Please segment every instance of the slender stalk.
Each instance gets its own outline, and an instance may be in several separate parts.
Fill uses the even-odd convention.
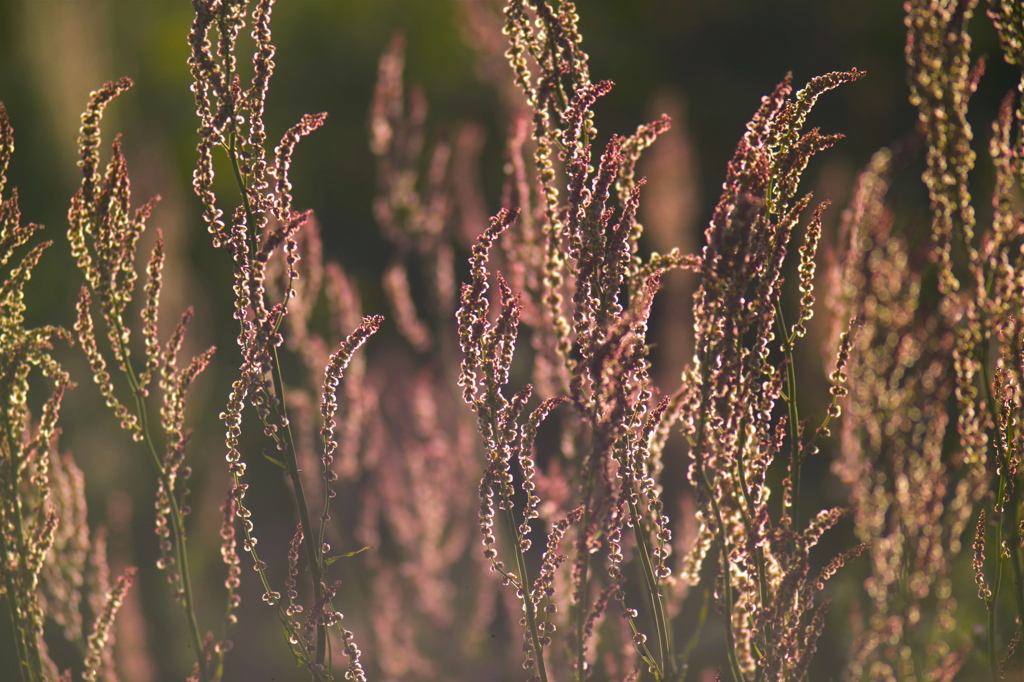
[[[776,301],[776,314],[781,333],[779,337],[783,339],[782,350],[785,356],[787,375],[787,390],[785,396],[788,408],[788,425],[790,433],[793,467],[792,477],[793,497],[793,510],[792,517],[795,521],[799,521],[800,501],[801,471],[803,462],[800,448],[799,415],[797,400],[797,380],[795,372],[793,349],[793,340],[787,328],[781,302]]]
[[[532,641],[538,672],[541,682],[548,682],[543,653],[540,642],[530,585],[527,573],[527,568],[522,548],[520,535],[510,506],[506,506],[504,517],[508,526],[516,560],[518,575],[519,588],[524,607],[525,616]]]
[[[650,606],[658,635],[661,658],[658,675],[674,680],[677,676],[676,663],[674,654],[669,622],[666,615],[664,599],[650,559],[650,548],[646,534],[642,526],[642,520],[637,503],[630,501],[629,505],[631,514],[633,518],[633,528],[643,571],[643,575],[650,600]]]
[[[150,458],[165,489],[171,510],[169,515],[175,540],[174,544],[176,557],[180,573],[183,593],[184,607],[201,680],[207,682],[209,678],[203,659],[202,637],[196,617],[184,528],[184,518],[173,490],[173,483],[156,450],[155,444],[150,428],[147,406],[142,396],[141,388],[126,349],[122,349],[124,360],[124,372],[134,398],[140,425]],[[113,325],[118,338],[123,338],[123,324],[119,316],[112,316]]]
[[[1003,530],[1003,524],[1001,519],[996,525],[997,541],[995,555],[995,576],[992,589],[992,594],[988,604],[988,652],[990,668],[993,681],[998,680],[998,659],[996,651],[996,613],[1002,580],[1004,564],[1002,556]],[[1005,478],[1000,476],[998,488],[997,505],[1001,502],[1005,489]]]
[[[42,679],[42,661],[38,647],[31,636],[22,626],[19,616],[25,610],[20,598],[21,590],[19,582],[10,567],[4,567],[5,587],[15,645],[19,662],[19,672],[24,682],[34,682]],[[15,552],[23,562],[28,555],[18,477],[21,464],[16,458],[15,437],[7,427],[4,436],[11,475],[10,488],[5,497],[13,504],[11,511],[14,515],[15,543]],[[5,556],[9,550],[4,533],[0,531],[0,556]],[[8,428],[12,422],[7,413],[4,423]]]
[[[286,434],[287,438],[284,449],[290,476],[292,477],[295,502],[303,529],[303,543],[311,573],[316,604],[321,601],[323,590],[322,565],[322,554],[313,539],[313,528],[309,514],[301,479],[289,420],[287,420]],[[280,404],[282,415],[287,415],[281,367],[276,346],[271,345],[274,362],[273,380]],[[316,664],[324,664],[326,650],[327,627],[321,624],[317,629]],[[324,526],[321,524],[321,540]]]
[[[706,353],[701,353],[700,361],[701,375],[701,384],[704,388],[699,411],[697,430],[694,439],[689,441],[689,445],[693,449],[692,458],[698,466],[702,483],[715,517],[717,539],[720,546],[721,556],[723,588],[723,604],[726,632],[729,664],[735,682],[742,682],[744,678],[737,657],[732,619],[732,608],[733,604],[728,544],[725,533],[723,517],[704,463],[702,452],[706,419],[707,402],[709,394],[707,386],[709,380]]]
[[[586,678],[584,640],[585,626],[587,615],[587,606],[589,599],[589,583],[590,553],[585,546],[586,540],[585,535],[590,522],[590,507],[595,479],[595,468],[591,465],[586,481],[583,499],[584,507],[581,525],[582,532],[578,544],[578,553],[581,558],[580,597],[577,607],[576,631],[577,639],[577,654],[576,675],[578,682],[584,682]]]
[[[735,682],[742,682],[744,678],[737,656],[735,638],[733,630],[732,615],[733,600],[730,573],[729,548],[725,535],[723,518],[717,501],[713,495],[713,489],[705,471],[701,470],[701,475],[715,515],[718,530],[723,576],[723,603],[725,615],[729,663]]]
[[[769,591],[769,585],[767,577],[766,560],[764,548],[758,545],[756,549],[758,593],[762,605],[768,605],[772,600]],[[748,510],[753,510],[753,504],[747,483],[741,447],[737,460],[738,470],[738,477],[742,494]],[[768,621],[765,625],[765,638],[764,643],[767,649],[769,644],[774,640],[772,624]],[[745,511],[744,516],[747,523],[753,523],[749,517],[749,511]],[[767,527],[770,531],[772,526],[770,517],[767,521]]]
[[[37,647],[30,647],[26,638],[28,634],[21,626],[18,616],[23,607],[20,603],[18,586],[12,571],[4,571],[6,598],[18,662],[19,677],[22,682],[34,682],[41,679],[41,663],[39,659]],[[8,550],[2,534],[0,534],[0,556],[5,556]],[[24,556],[24,551],[18,553]]]

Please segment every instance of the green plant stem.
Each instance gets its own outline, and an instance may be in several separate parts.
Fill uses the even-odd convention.
[[[792,519],[799,522],[802,458],[800,446],[799,421],[799,414],[797,402],[797,380],[795,372],[793,349],[793,339],[789,333],[780,301],[776,301],[776,308],[777,318],[783,340],[782,349],[786,358],[787,384],[786,400],[788,407],[788,424],[791,442],[793,466],[792,479],[793,498],[792,500],[793,508]]]
[[[296,506],[303,529],[303,544],[311,572],[315,602],[320,603],[323,594],[322,555],[313,538],[313,526],[310,519],[304,492],[298,471],[299,471],[290,424],[290,420],[286,420],[287,441],[283,449],[292,481]],[[249,254],[251,259],[255,257],[258,246],[258,236],[246,185],[238,161],[237,133],[233,129],[228,135],[229,142],[227,152],[235,180],[239,190],[249,232]],[[281,415],[287,417],[287,411],[280,361],[276,345],[271,347],[274,365],[272,374],[276,393],[281,405]],[[326,626],[320,625],[317,629],[317,642],[315,663],[323,665],[326,653],[326,643],[328,639]],[[323,525],[321,525],[319,534],[321,547],[323,540]],[[325,499],[325,514],[327,503]]]
[[[541,682],[548,682],[542,647],[540,643],[540,639],[527,571],[525,557],[523,553],[519,531],[516,525],[511,506],[507,504],[504,515],[509,530],[517,565],[518,579],[528,629],[532,640],[537,668]]]
[[[718,531],[723,573],[723,597],[728,645],[728,655],[730,666],[735,682],[740,682],[744,679],[737,655],[732,619],[732,608],[733,602],[730,572],[729,549],[725,534],[723,518],[717,501],[713,495],[713,489],[705,471],[701,470],[701,475],[709,496],[718,527]]]
[[[23,608],[18,597],[19,592],[17,583],[11,570],[4,570],[6,597],[18,661],[19,676],[22,682],[34,682],[41,679],[41,661],[38,651],[38,647],[30,646],[26,637],[27,633],[19,621],[18,615]],[[8,549],[1,533],[0,536],[0,556],[6,556]],[[18,554],[24,556],[24,551]]]
[[[650,559],[650,547],[643,526],[637,503],[630,500],[629,505],[631,514],[633,518],[633,529],[642,566],[644,579],[648,590],[651,609],[658,635],[661,658],[659,669],[660,676],[674,680],[677,674],[670,630],[668,620],[666,616],[664,599]]]
[[[587,606],[589,599],[589,582],[590,554],[586,546],[586,535],[590,522],[591,499],[593,492],[596,470],[591,466],[586,480],[584,494],[584,508],[580,526],[582,530],[577,551],[581,559],[580,598],[577,607],[576,631],[577,637],[577,654],[576,675],[578,682],[584,682],[586,678],[585,643],[584,644],[585,625],[587,617]]]
[[[315,602],[319,603],[322,599],[323,589],[322,566],[322,554],[313,539],[313,529],[299,473],[299,469],[289,420],[286,428],[287,440],[284,449],[290,474],[292,478],[296,505],[303,529],[303,543],[312,576]],[[285,400],[283,381],[280,369],[281,365],[276,346],[271,344],[274,366],[273,378],[276,392],[280,403],[282,415],[287,415],[287,408]],[[327,627],[321,624],[317,628],[317,646],[315,663],[322,665],[325,659],[327,635]],[[321,524],[321,538],[323,529]]]
[[[694,450],[692,457],[699,471],[702,482],[716,521],[718,541],[720,546],[723,577],[723,605],[725,620],[729,664],[735,682],[743,682],[743,677],[736,652],[732,618],[732,592],[729,565],[729,553],[721,511],[703,461],[703,436],[706,426],[705,403],[708,399],[708,373],[706,353],[702,352],[700,359],[702,395],[695,439],[688,444]]]
[[[173,484],[158,455],[151,432],[147,408],[142,395],[142,388],[139,383],[126,348],[121,348],[124,359],[124,372],[135,400],[140,427],[152,462],[163,485],[167,492],[167,497],[171,510],[170,516],[176,557],[180,572],[185,610],[200,676],[201,682],[208,682],[209,678],[203,659],[202,636],[200,632],[194,606],[194,600],[184,530],[184,519],[173,490]],[[119,316],[113,316],[115,334],[119,339],[123,338],[123,324]]]
[[[1003,527],[1002,518],[996,525],[997,542],[995,554],[995,575],[991,597],[988,604],[988,651],[990,668],[993,681],[998,680],[998,660],[996,650],[996,613],[999,595],[1001,588],[1003,569],[1002,549],[1003,535]],[[1005,479],[1000,477],[996,505],[1000,504],[1005,490]]]
[[[759,544],[756,549],[758,591],[761,604],[766,607],[771,601],[767,576],[765,552]],[[739,484],[743,497],[749,511],[744,513],[746,522],[753,524],[749,517],[749,513],[753,511],[753,503],[746,480],[746,476],[741,447],[739,456],[737,460]],[[772,626],[770,622],[765,624],[765,638],[764,642],[766,649],[774,639]],[[769,531],[772,525],[769,517],[767,524]]]

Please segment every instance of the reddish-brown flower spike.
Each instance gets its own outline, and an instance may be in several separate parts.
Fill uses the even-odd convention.
[[[478,238],[472,250],[470,261],[471,282],[463,284],[460,297],[460,307],[457,314],[461,348],[464,354],[459,383],[463,388],[464,400],[477,410],[484,393],[484,378],[479,376],[483,368],[485,335],[490,332],[491,326],[488,318],[489,302],[486,295],[489,288],[487,264],[491,246],[498,240],[499,236],[515,222],[518,212],[502,209],[497,215],[491,218],[490,225]]]
[[[162,231],[157,229],[156,240],[150,261],[147,266],[147,281],[145,286],[146,302],[142,312],[142,317],[144,325],[142,332],[146,351],[146,369],[144,375],[140,379],[140,384],[144,390],[154,374],[160,370],[161,362],[161,350],[158,335],[158,317],[164,259],[164,247]]]
[[[365,316],[360,326],[345,339],[331,356],[328,364],[324,371],[323,393],[320,411],[324,420],[322,430],[325,466],[329,466],[329,459],[337,448],[337,443],[333,440],[335,416],[338,407],[336,393],[339,382],[354,353],[378,330],[383,320],[383,315]]]
[[[271,174],[276,179],[275,190],[277,198],[273,206],[275,215],[280,222],[287,222],[291,215],[292,198],[291,194],[292,186],[288,175],[294,149],[299,140],[323,125],[327,117],[326,111],[316,114],[307,114],[303,116],[299,123],[288,130],[275,150],[275,163]]]
[[[99,180],[99,170],[100,162],[99,155],[100,133],[99,124],[105,108],[112,99],[131,88],[133,84],[130,78],[123,77],[116,81],[108,81],[98,90],[91,93],[90,101],[81,117],[81,129],[79,139],[80,168],[83,178],[81,193],[84,201],[88,204],[92,202],[96,184]]]
[[[136,573],[136,568],[128,568],[122,576],[118,578],[117,583],[107,596],[106,602],[98,616],[88,639],[88,652],[85,662],[85,671],[82,677],[89,682],[95,682],[110,638],[110,631],[117,613],[121,606],[125,596],[132,583]]]
[[[264,147],[266,136],[263,120],[264,108],[269,82],[275,66],[273,59],[277,48],[271,43],[270,21],[275,0],[259,0],[253,13],[253,26],[251,34],[256,46],[253,56],[253,74],[252,83],[248,96],[248,105],[250,109],[250,124],[251,128],[248,144],[253,155],[251,175],[257,185],[252,188],[257,193],[261,193],[265,188],[265,176],[266,164]]]
[[[114,414],[121,421],[121,427],[131,432],[134,439],[141,438],[141,428],[135,415],[131,414],[115,395],[113,383],[106,367],[106,362],[98,348],[91,309],[91,297],[88,286],[83,285],[77,306],[78,318],[75,327],[78,339],[87,357],[93,373],[93,378],[105,399],[107,406],[114,410]]]
[[[514,353],[522,307],[518,296],[511,289],[500,272],[497,275],[499,296],[499,315],[494,325],[486,334],[482,344],[488,356],[487,378],[497,386],[507,385]]]
[[[10,123],[8,114],[6,109],[2,102],[0,102],[0,196],[2,196],[7,180],[6,174],[8,169],[10,160],[14,150],[14,142],[13,129]],[[0,249],[1,254],[4,249]]]
[[[621,167],[616,185],[620,203],[625,203],[634,185],[635,168],[643,151],[652,145],[660,135],[671,129],[672,119],[666,114],[662,114],[659,120],[639,125],[636,132],[623,140],[621,148]]]

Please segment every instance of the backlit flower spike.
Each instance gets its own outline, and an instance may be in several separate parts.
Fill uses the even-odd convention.
[[[130,196],[126,161],[121,151],[120,134],[113,143],[113,153],[104,178],[100,186],[100,191],[93,204],[86,206],[88,212],[86,232],[92,243],[98,276],[98,283],[92,290],[99,296],[100,308],[108,322],[113,323],[119,317],[127,303],[124,299],[126,295],[130,297],[130,292],[125,292],[120,285],[119,279],[126,248],[131,237],[126,227]],[[114,349],[117,354],[120,344],[114,341]],[[132,257],[128,262],[134,266]]]
[[[324,423],[321,431],[323,450],[323,461],[325,476],[333,470],[331,464],[338,445],[334,439],[335,417],[338,408],[337,392],[340,381],[353,355],[379,328],[384,318],[379,315],[365,316],[359,327],[350,334],[330,357],[329,363],[324,370],[320,411]]]
[[[134,290],[138,275],[135,266],[136,255],[140,236],[145,230],[149,219],[156,205],[161,199],[160,195],[155,195],[136,209],[133,216],[126,219],[126,224],[122,231],[124,235],[121,248],[122,260],[120,264],[122,280],[120,285],[129,297]]]
[[[99,90],[91,93],[90,101],[82,117],[82,123],[79,140],[80,167],[83,179],[79,190],[72,199],[68,217],[69,223],[68,234],[72,253],[93,291],[102,291],[101,283],[102,271],[110,262],[95,263],[87,238],[99,239],[102,227],[101,220],[106,208],[98,201],[97,192],[101,183],[99,150],[100,140],[99,123],[106,105],[116,96],[132,86],[130,79],[123,78],[118,81],[109,81]],[[108,178],[113,172],[113,168],[108,167]]]
[[[984,507],[980,510],[973,544],[974,554],[971,564],[975,574],[975,581],[978,587],[978,597],[985,605],[986,609],[991,610],[993,606],[991,590],[987,583],[984,570],[985,560],[986,511]]]
[[[280,292],[282,299],[290,304],[295,297],[295,285],[299,277],[298,264],[300,260],[296,235],[306,224],[313,220],[313,212],[309,210],[302,212],[291,212],[286,221],[280,222],[271,231],[266,234],[252,263],[252,275],[250,280],[260,284],[264,291],[268,281],[268,272],[269,262],[273,254],[283,246],[285,271],[281,279],[283,286]],[[289,314],[292,306],[289,305]]]
[[[226,93],[226,84],[223,75],[213,58],[210,31],[217,17],[216,10],[219,4],[218,0],[201,0],[193,4],[195,14],[188,38],[191,49],[189,61],[193,77],[192,90],[195,96],[200,120],[203,126],[209,126],[213,121],[213,104],[210,96],[219,97]]]
[[[89,103],[81,117],[81,126],[78,142],[80,159],[78,165],[82,172],[81,200],[85,206],[93,205],[95,190],[100,180],[100,159],[99,155],[100,137],[100,129],[99,124],[106,106],[116,97],[131,88],[133,83],[129,78],[123,77],[115,81],[108,81],[98,90],[91,93]]]
[[[993,213],[991,230],[984,233],[979,251],[975,287],[979,291],[986,291],[984,279],[993,278],[992,292],[977,302],[984,307],[983,317],[992,320],[1007,319],[1013,317],[1024,301],[1024,278],[1019,271],[1019,257],[1012,256],[1013,250],[1012,244],[1024,234],[1024,218],[1015,207],[1015,198],[1024,174],[1024,149],[1012,139],[1016,129],[1018,136],[1024,116],[1024,103],[1015,109],[1014,101],[1018,98],[1011,91],[1004,97],[998,116],[992,126],[993,134],[989,144],[989,150],[995,169],[995,179],[992,198]],[[979,275],[983,281],[977,282]]]
[[[989,0],[989,8],[987,14],[997,31],[999,38],[1003,56],[1007,63],[1018,66],[1024,66],[1024,25],[1021,20],[1021,7],[1012,0]],[[1024,92],[1019,84],[1018,90]]]
[[[588,116],[597,99],[609,93],[613,87],[613,83],[607,79],[597,84],[583,84],[573,93],[570,105],[563,111],[559,112],[562,126],[560,133],[560,138],[563,160],[570,163],[576,160],[583,149],[592,143],[591,131],[585,127],[588,120]]]
[[[32,271],[37,264],[43,253],[53,242],[47,241],[35,245],[22,259],[14,270],[5,279],[0,289],[0,309],[8,319],[3,321],[6,326],[14,327],[23,324],[26,307],[24,301],[24,289],[27,283],[31,278]],[[17,243],[23,243],[35,230],[37,226],[31,225],[26,229],[16,229],[11,231],[18,235],[12,242]],[[17,197],[12,197],[13,202]]]
[[[99,612],[88,639],[88,650],[85,662],[85,671],[82,678],[89,682],[95,682],[98,678],[105,654],[112,643],[111,630],[116,616],[133,581],[136,574],[136,568],[128,568],[118,579],[113,589],[108,593],[106,601],[101,612]]]
[[[554,600],[555,594],[555,574],[558,568],[568,559],[568,555],[559,552],[563,539],[570,528],[582,521],[583,511],[582,507],[577,507],[553,525],[549,530],[541,565],[534,583],[532,593],[539,612],[546,623],[551,623],[558,609]],[[546,637],[540,641],[542,647],[550,645],[550,637]],[[544,630],[549,631],[545,626]]]
[[[508,37],[510,46],[506,54],[515,75],[516,84],[522,89],[530,106],[535,110],[539,109],[539,97],[533,80],[533,76],[527,58],[532,52],[533,43],[531,18],[526,8],[525,0],[513,0],[505,6],[506,24],[503,31]]]
[[[3,199],[0,195],[0,268],[7,264],[15,249],[25,244],[32,235],[42,227],[32,223],[21,225],[21,216],[18,201],[17,189],[13,188],[8,199]],[[0,181],[4,180],[0,176]]]
[[[193,186],[204,207],[203,216],[216,248],[228,243],[230,237],[222,220],[223,212],[216,204],[216,197],[212,189],[214,176],[213,151],[216,147],[231,147],[233,152],[237,152],[243,165],[252,163],[248,140],[238,127],[245,122],[247,112],[237,72],[233,51],[247,11],[248,3],[217,0],[198,0],[194,3],[195,15],[188,39],[190,50],[189,62],[193,77],[193,89],[200,121],[197,165],[193,175]],[[248,186],[245,191],[247,200],[261,214],[264,201],[254,187]],[[217,43],[215,49],[211,37],[211,31],[215,26],[217,33]]]
[[[767,142],[774,147],[772,155],[777,155],[775,176],[777,180],[771,200],[774,207],[786,206],[795,195],[799,179],[811,156],[833,145],[842,135],[820,135],[817,128],[801,136],[808,115],[821,95],[843,84],[858,80],[866,74],[856,69],[846,72],[833,72],[813,78],[806,86],[796,93],[793,99],[788,101],[773,121]]]
[[[816,209],[806,229],[803,243],[799,249],[800,262],[798,267],[799,279],[799,288],[801,295],[798,319],[792,328],[792,334],[797,338],[801,338],[806,335],[805,323],[811,320],[814,312],[813,307],[815,299],[813,294],[816,265],[815,259],[821,234],[821,220],[823,211],[829,206],[829,202],[822,202]]]
[[[487,262],[490,249],[502,233],[514,223],[519,211],[502,210],[491,219],[489,227],[481,234],[473,248],[470,263],[471,283],[463,284],[460,297],[460,307],[457,313],[461,349],[464,355],[459,383],[463,387],[464,399],[476,410],[480,409],[486,390],[486,377],[480,376],[485,361],[483,344],[491,326],[488,316],[489,308],[487,293],[489,288]]]
[[[57,424],[64,395],[69,388],[73,388],[76,384],[70,380],[70,376],[53,357],[47,354],[38,354],[37,358],[30,359],[41,367],[44,375],[53,381],[54,385],[53,391],[43,404],[40,415],[33,434],[25,447],[26,463],[34,467],[32,482],[40,492],[41,499],[49,495],[50,483],[48,476],[51,458],[51,450],[59,433]]]
[[[522,307],[518,295],[513,292],[499,271],[497,275],[498,291],[498,316],[494,323],[485,334],[481,345],[488,358],[485,368],[488,379],[493,383],[495,388],[507,384],[514,353]]]
[[[21,215],[18,203],[17,189],[13,188],[8,198],[2,197],[7,181],[6,173],[14,147],[13,129],[4,106],[0,101],[0,268],[7,264],[16,249],[24,244],[42,226],[32,223],[21,226]],[[24,310],[21,293],[24,284],[29,278],[33,265],[50,242],[35,246],[23,259],[21,264],[4,282],[3,288],[0,292],[0,309],[9,317],[5,324],[16,325],[21,323]]]
[[[92,300],[89,287],[83,284],[77,305],[78,317],[74,327],[79,342],[88,359],[94,380],[105,400],[107,407],[111,408],[118,419],[122,428],[132,433],[132,438],[139,441],[142,437],[142,431],[136,415],[132,414],[116,396],[112,380],[106,368],[106,361],[98,348],[93,318],[90,310]]]
[[[537,486],[534,480],[536,473],[536,466],[533,454],[537,432],[540,425],[555,407],[568,400],[565,396],[558,396],[544,401],[532,411],[527,421],[521,428],[521,437],[517,449],[517,457],[522,473],[523,479],[522,488],[526,495],[523,514],[523,521],[520,527],[520,535],[524,553],[530,548],[530,541],[527,537],[531,531],[530,521],[539,517],[540,498],[536,491]]]
[[[634,133],[623,140],[621,147],[621,165],[616,185],[620,204],[626,204],[635,184],[635,169],[643,151],[652,145],[660,135],[670,130],[672,122],[670,117],[663,113],[660,119],[649,123],[639,125]]]
[[[221,543],[220,551],[223,563],[227,566],[227,576],[224,583],[227,593],[227,606],[225,612],[225,626],[237,625],[237,616],[236,612],[241,603],[241,598],[238,592],[241,582],[241,572],[240,561],[237,551],[236,520],[237,503],[230,489],[220,510],[222,514],[222,522],[220,531]],[[227,640],[225,645],[231,641]]]
[[[576,261],[576,290],[573,297],[574,309],[573,315],[577,340],[586,358],[595,339],[594,335],[607,321],[600,313],[615,306],[610,300],[617,299],[621,281],[609,284],[604,276],[605,263],[615,263],[617,254],[609,251],[609,231],[608,226],[613,210],[608,205],[612,184],[619,171],[621,138],[613,135],[601,157],[590,191],[583,189],[581,176],[578,198],[570,185],[570,212],[566,223],[571,245],[575,242],[577,248],[570,247],[570,254]],[[570,171],[579,162],[581,175],[586,173],[590,158],[570,163]]]
[[[247,142],[249,173],[252,179],[252,184],[249,188],[254,196],[264,196],[268,188],[266,154],[265,148],[266,134],[263,118],[266,98],[270,80],[275,66],[273,59],[277,50],[271,42],[270,22],[275,0],[258,0],[253,15],[253,23],[251,35],[255,43],[255,50],[253,54],[253,75],[250,88],[246,95],[250,129]]]
[[[163,406],[161,410],[162,424],[165,434],[169,458],[172,449],[175,453],[173,468],[177,468],[183,460],[185,447],[188,440],[188,432],[184,428],[185,397],[189,388],[196,378],[209,364],[215,352],[215,347],[211,347],[199,355],[194,357],[187,367],[182,370],[175,370],[175,380],[169,390],[164,390]]]
[[[670,398],[666,395],[643,420],[637,420],[640,427],[631,435],[627,455],[627,475],[624,480],[626,485],[636,485],[637,502],[640,506],[641,518],[634,519],[634,523],[643,523],[644,531],[650,534],[650,558],[654,577],[659,585],[671,578],[671,569],[666,562],[672,551],[672,533],[669,527],[670,518],[665,513],[661,486],[658,481],[663,466],[660,451],[652,447],[655,433],[669,414]]]
[[[146,301],[141,314],[143,325],[142,335],[144,340],[146,357],[146,368],[139,380],[139,384],[142,390],[148,392],[147,387],[154,375],[160,372],[162,364],[162,356],[158,325],[160,296],[162,288],[162,278],[165,255],[162,231],[158,228],[156,232],[156,239],[150,260],[147,265],[147,277],[145,288]]]
[[[273,204],[274,213],[279,222],[285,223],[290,219],[292,199],[291,192],[292,187],[289,177],[289,170],[294,149],[299,140],[322,126],[327,117],[326,111],[316,114],[306,114],[302,116],[301,120],[287,131],[276,148],[274,164],[270,171],[271,176],[276,180],[274,187],[276,198]]]
[[[614,319],[623,309],[618,295],[624,284],[628,288],[627,295],[631,297],[649,289],[648,283],[660,278],[663,273],[675,267],[674,263],[679,256],[678,251],[667,257],[651,256],[646,270],[636,255],[641,228],[637,220],[641,189],[646,183],[646,177],[635,182],[623,202],[619,218],[609,231],[606,249],[606,260],[602,274],[601,289],[603,293],[602,306],[597,315],[599,324],[605,324]],[[629,302],[632,310],[634,301]]]

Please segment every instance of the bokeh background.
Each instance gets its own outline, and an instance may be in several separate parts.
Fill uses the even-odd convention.
[[[168,267],[163,319],[172,320],[188,304],[198,312],[189,340],[192,353],[213,344],[224,350],[190,395],[188,422],[196,432],[190,455],[194,467],[192,548],[197,573],[209,576],[204,593],[216,594],[218,507],[226,486],[219,419],[234,370],[229,271],[225,255],[211,249],[191,185],[197,139],[186,39],[193,12],[186,0],[4,0],[0,5],[0,94],[14,126],[17,146],[9,175],[19,192],[24,220],[45,224],[45,238],[54,240],[27,292],[30,323],[72,326],[78,283],[65,238],[67,205],[78,184],[75,147],[80,114],[91,92],[107,80],[130,75],[136,86],[109,107],[103,125],[105,143],[121,131],[137,204],[157,193],[163,198],[149,224],[162,228],[168,244]],[[643,207],[649,249],[697,251],[734,147],[760,98],[791,70],[797,85],[820,73],[857,67],[868,77],[824,96],[810,123],[847,138],[812,162],[804,187],[831,201],[824,240],[829,243],[857,172],[880,146],[912,140],[916,115],[906,99],[902,7],[896,2],[777,0],[582,0],[580,24],[594,79],[611,79],[617,86],[596,107],[601,134],[625,133],[667,111],[675,128],[648,153],[640,172],[650,177]],[[329,111],[328,123],[298,147],[292,172],[297,207],[316,210],[327,254],[359,282],[365,312],[386,312],[379,279],[393,252],[374,222],[375,162],[368,145],[368,114],[379,58],[396,31],[406,38],[406,82],[421,87],[429,104],[427,138],[444,138],[468,123],[482,132],[482,150],[474,170],[488,215],[498,209],[508,120],[503,104],[510,76],[481,45],[479,27],[468,21],[487,0],[280,0],[274,12],[275,72],[267,105],[267,128],[272,141],[307,112]],[[152,503],[155,481],[149,466],[103,408],[81,357],[68,350],[66,363],[81,384],[66,401],[62,447],[72,448],[86,473],[91,521],[109,527],[113,568],[139,564],[141,577],[126,608],[134,626],[118,630],[126,650],[148,653],[122,660],[126,680],[181,679],[186,665],[182,657],[180,623],[156,569]],[[654,350],[659,382],[677,378],[687,353],[688,281],[683,276],[668,281],[655,324],[665,341]],[[233,679],[298,679],[276,626],[257,634],[263,653],[252,669],[236,660]],[[971,109],[981,147],[998,103],[1017,76],[995,57]],[[287,492],[274,472],[253,467],[253,476],[267,483],[260,513],[271,537],[290,535]],[[919,160],[911,160],[896,178],[894,201],[909,208],[901,219],[910,231],[923,225]],[[828,448],[812,466],[809,508],[844,503],[846,493],[828,471]],[[845,648],[843,623],[830,622],[818,662],[827,680]],[[812,337],[801,370],[808,395],[824,395],[822,362]],[[840,605],[860,588],[857,564],[833,584],[831,597]],[[983,18],[975,19],[975,51],[996,54],[995,36]],[[366,350],[371,359],[395,347],[388,322],[379,342]],[[274,621],[248,594],[242,616]],[[849,527],[830,535],[832,549],[851,545]],[[7,639],[0,625],[0,662]],[[358,636],[359,610],[349,622]],[[254,576],[243,556],[244,578]]]

